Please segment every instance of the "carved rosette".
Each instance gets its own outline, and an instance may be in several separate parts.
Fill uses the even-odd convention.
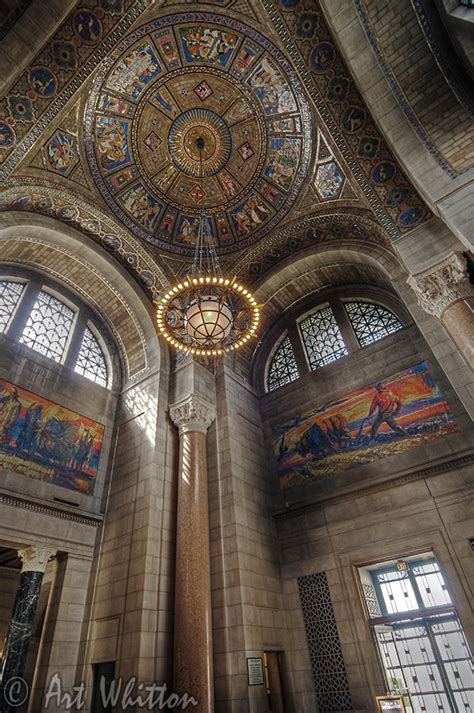
[[[45,572],[46,566],[49,561],[54,558],[57,553],[56,550],[46,548],[42,548],[31,545],[25,548],[18,550],[18,554],[22,562],[22,572]]]
[[[436,316],[440,318],[447,307],[454,302],[472,296],[473,292],[469,282],[468,275],[464,263],[458,254],[451,252],[443,258],[425,269],[410,276],[407,281],[417,295],[419,305],[429,314]]]
[[[179,429],[180,435],[190,431],[206,433],[209,427],[216,417],[216,406],[197,394],[190,394],[174,404],[170,405],[169,411],[172,421]]]

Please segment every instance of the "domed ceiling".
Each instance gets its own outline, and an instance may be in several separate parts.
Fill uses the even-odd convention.
[[[85,148],[90,170],[101,195],[115,215],[135,234],[163,249],[183,255],[192,255],[195,243],[201,206],[205,207],[220,254],[230,253],[256,242],[278,225],[296,200],[307,173],[311,151],[311,117],[302,86],[295,72],[275,46],[251,27],[229,17],[205,13],[184,13],[161,17],[141,27],[126,37],[99,70],[87,103],[85,122]],[[199,138],[203,144],[202,153],[197,149]]]

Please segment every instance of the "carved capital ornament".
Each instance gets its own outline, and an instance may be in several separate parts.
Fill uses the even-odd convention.
[[[434,263],[427,268],[410,276],[407,281],[417,295],[418,302],[425,312],[440,318],[447,307],[458,300],[463,299],[472,295],[472,291],[464,263],[458,254],[451,252],[443,258]]]
[[[56,550],[38,547],[33,545],[31,545],[22,549],[18,550],[18,555],[22,562],[22,572],[45,572],[48,562],[56,556]]]
[[[209,427],[216,417],[216,406],[197,394],[188,394],[188,395],[170,406],[169,411],[171,420],[178,427],[180,435],[184,433],[192,431],[206,433]]]

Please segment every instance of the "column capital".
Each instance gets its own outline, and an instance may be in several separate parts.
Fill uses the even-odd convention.
[[[457,300],[472,296],[472,289],[469,282],[465,264],[461,257],[456,252],[450,252],[446,256],[432,264],[428,267],[410,276],[407,281],[417,295],[419,305],[429,314],[436,316],[440,318],[447,307]]]
[[[192,431],[206,433],[209,427],[216,417],[216,410],[215,405],[208,401],[198,394],[189,394],[184,397],[175,403],[170,405],[169,410],[170,416],[173,422],[179,429],[180,434]]]
[[[28,547],[18,550],[18,554],[22,562],[22,572],[35,571],[44,573],[48,562],[57,554],[56,550],[46,548],[42,548],[32,545],[28,546]]]

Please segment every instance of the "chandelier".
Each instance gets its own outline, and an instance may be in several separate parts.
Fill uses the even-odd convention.
[[[161,299],[157,307],[157,320],[159,333],[176,349],[199,355],[218,355],[237,349],[244,344],[255,334],[259,320],[259,308],[254,297],[234,276],[226,276],[222,273],[214,243],[210,223],[204,208],[204,191],[201,185],[200,198],[200,216],[193,263],[190,271],[183,280],[169,290]],[[196,141],[196,146],[199,156],[201,182],[203,174],[203,164],[202,153],[205,146],[204,138],[199,137]]]

